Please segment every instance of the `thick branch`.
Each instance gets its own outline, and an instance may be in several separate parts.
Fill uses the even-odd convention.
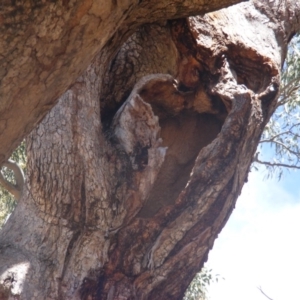
[[[2,167],[5,167],[13,171],[15,178],[16,184],[12,184],[12,183],[5,179],[1,171],[0,172],[0,184],[15,197],[16,200],[19,200],[21,197],[24,184],[24,174],[22,170],[18,164],[12,160],[8,160],[8,161],[2,164]]]
[[[237,3],[242,0],[207,1],[203,0],[193,1],[170,0],[160,1],[137,1],[133,0],[122,2],[109,1],[104,3],[90,0],[78,1],[29,2],[25,5],[20,2],[5,2],[1,4],[0,21],[0,47],[1,51],[0,92],[0,164],[7,159],[13,150],[24,136],[31,131],[34,127],[54,105],[59,97],[77,78],[87,67],[96,54],[108,43],[113,44],[112,54],[116,51],[128,36],[141,24],[181,17],[193,14],[203,13]]]
[[[265,13],[272,21],[276,20],[280,22],[280,24],[283,36],[288,42],[294,34],[300,30],[300,5],[299,1],[289,0],[281,1],[283,0],[251,0],[258,9]]]
[[[136,273],[142,273],[135,280],[136,291],[139,298],[142,298],[154,289],[161,298],[165,298],[169,295],[179,295],[182,286],[187,285],[184,280],[180,283],[172,277],[172,266],[177,266],[176,273],[179,269],[184,273],[191,269],[197,255],[201,258],[202,263],[206,253],[211,246],[210,241],[216,233],[215,229],[227,219],[228,208],[234,206],[234,200],[239,193],[246,176],[251,159],[256,147],[250,138],[244,136],[254,136],[258,141],[258,133],[262,128],[256,126],[262,122],[261,113],[255,103],[255,95],[244,86],[237,84],[226,58],[224,60],[219,83],[212,88],[213,93],[227,102],[231,111],[222,128],[221,132],[213,142],[202,149],[197,158],[187,184],[181,192],[173,205],[162,197],[159,201],[166,201],[164,206],[155,216],[150,207],[156,204],[150,196],[150,203],[143,204],[143,209],[132,222],[118,233],[118,247],[114,252],[113,257],[108,266],[108,270],[121,270],[125,274],[129,274],[132,267]],[[123,287],[120,280],[120,290],[111,291],[109,284],[105,285],[106,291],[117,299]],[[124,108],[132,103],[131,96],[117,114],[117,121],[122,114],[129,114]],[[135,91],[144,91],[139,95],[144,101],[149,102],[147,90],[145,90],[148,85]],[[139,248],[132,248],[128,246],[129,234],[132,240],[139,240]],[[118,138],[125,149],[134,149],[138,147],[127,145],[128,139]],[[247,161],[245,168],[236,168],[240,160]],[[132,136],[132,127],[121,126],[124,131],[128,130],[127,135]],[[209,226],[203,228],[202,219],[209,218]],[[139,139],[143,140],[143,135],[135,136],[137,144],[141,144]],[[134,199],[127,204],[132,208],[137,203]],[[218,215],[214,215],[214,206],[219,208]],[[135,117],[133,113],[129,119],[135,124]],[[162,101],[169,99],[165,93]],[[128,257],[127,261],[123,261],[123,257]],[[158,299],[153,296],[148,299]],[[133,152],[127,150],[128,155]],[[226,176],[223,174],[226,169]]]

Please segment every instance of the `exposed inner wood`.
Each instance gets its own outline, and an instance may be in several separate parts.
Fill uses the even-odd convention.
[[[198,114],[194,112],[184,111],[178,116],[166,118],[160,122],[161,130],[161,136],[163,140],[162,146],[167,147],[166,157],[160,171],[149,195],[142,209],[137,216],[142,217],[152,217],[162,207],[166,205],[173,205],[186,184],[189,178],[196,159],[201,149],[209,144],[217,135],[220,131],[222,124],[216,117],[208,114]]]

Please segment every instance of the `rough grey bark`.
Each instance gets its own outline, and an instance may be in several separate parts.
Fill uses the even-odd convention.
[[[26,299],[180,299],[193,276],[201,268],[217,236],[229,217],[244,183],[263,128],[275,109],[279,86],[281,68],[286,52],[287,42],[299,27],[299,4],[292,2],[256,1],[237,5],[214,13],[157,24],[143,25],[128,39],[113,58],[111,43],[106,45],[87,70],[60,99],[58,104],[27,139],[28,173],[24,194],[0,235],[0,299],[10,299],[14,296]]]
[[[121,1],[66,0],[54,1],[15,1],[3,0],[0,5],[0,60],[1,64],[0,81],[0,164],[9,157],[12,151],[20,142],[36,125],[54,105],[57,100],[88,66],[98,51],[108,44],[116,50],[137,27],[144,23],[161,21],[210,11],[231,5],[242,0],[189,0],[139,1],[135,0]]]

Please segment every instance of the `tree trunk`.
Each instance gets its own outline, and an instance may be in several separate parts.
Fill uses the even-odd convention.
[[[287,42],[300,27],[297,5],[292,1],[283,3],[275,1],[247,2],[214,13],[156,24],[146,24],[135,31],[114,56],[116,45],[107,43],[87,70],[60,99],[58,103],[27,139],[28,167],[26,186],[16,209],[0,233],[0,299],[110,299],[181,299],[190,281],[206,260],[208,253],[235,206],[236,200],[247,177],[250,165],[263,129],[274,110],[278,94],[281,68],[286,52]]]
[[[108,44],[116,51],[121,45],[141,24],[205,13],[231,5],[243,0],[184,0],[157,0],[145,1],[129,0],[123,1],[107,0],[103,1],[88,0],[32,1],[16,1],[2,0],[0,6],[0,58],[1,62],[0,81],[0,166],[7,159],[15,148],[55,104],[57,100],[89,65],[97,53]]]

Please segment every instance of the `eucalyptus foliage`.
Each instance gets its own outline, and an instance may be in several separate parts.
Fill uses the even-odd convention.
[[[16,202],[13,196],[6,190],[0,185],[0,229],[4,223],[6,219],[11,213],[15,207],[16,206]],[[17,163],[23,170],[25,174],[26,164],[25,142],[23,141],[20,145],[13,153],[11,157],[11,159]],[[4,167],[1,171],[5,178],[6,179],[11,182],[15,184],[15,180],[14,175],[12,171]]]
[[[219,274],[215,275],[211,269],[207,269],[208,268],[202,268],[201,272],[197,273],[193,280],[190,284],[187,290],[183,299],[184,300],[208,300],[208,294],[207,290],[209,285],[214,282],[218,282],[219,278]]]
[[[267,168],[269,175],[277,174],[280,179],[284,170],[289,169],[300,169],[300,97],[300,34],[297,34],[290,43],[286,60],[282,72],[280,92],[276,110],[266,127],[260,142],[259,148],[253,162],[263,165]]]

